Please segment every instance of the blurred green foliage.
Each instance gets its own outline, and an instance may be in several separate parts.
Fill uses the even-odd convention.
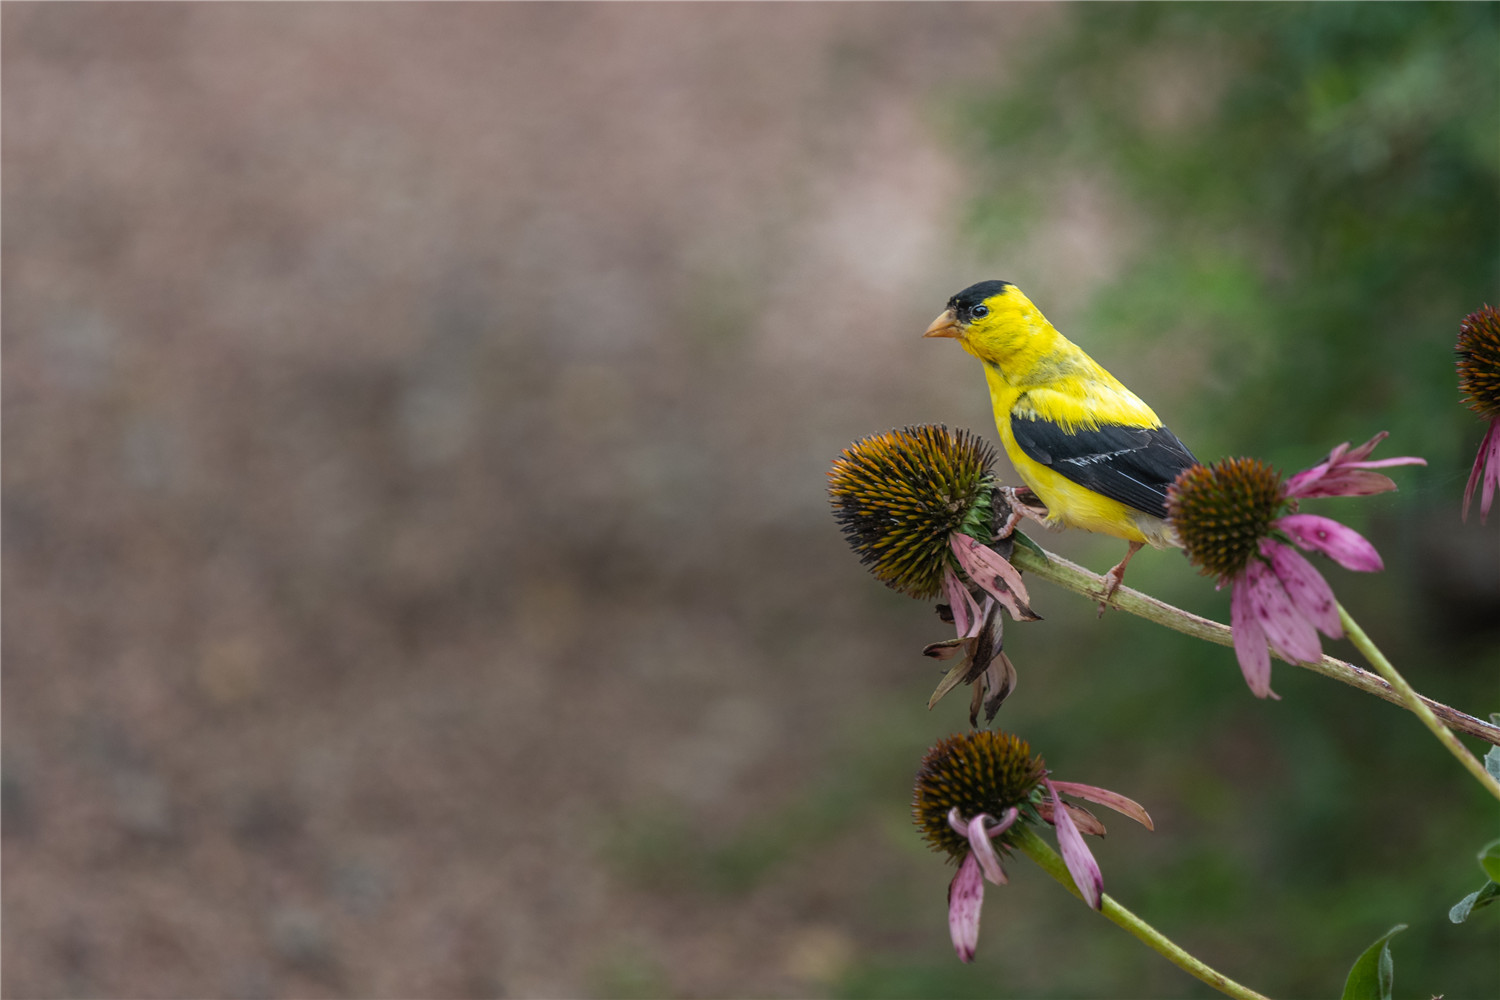
[[[1500,300],[1500,6],[1493,4],[1146,4],[1075,8],[1068,27],[1001,93],[972,100],[965,117],[981,160],[1006,179],[976,205],[971,229],[980,240],[1009,241],[1038,211],[1056,177],[1079,173],[1103,180],[1135,213],[1143,234],[1125,272],[1096,294],[1087,325],[1091,333],[1140,338],[1186,329],[1212,350],[1192,439],[1201,451],[1247,451],[1279,459],[1275,446],[1311,443],[1320,448],[1382,426],[1394,432],[1392,447],[1434,459],[1458,456],[1462,427],[1477,443],[1478,427],[1456,408],[1451,351],[1459,320],[1483,302]],[[1305,447],[1286,459],[1307,464]]]

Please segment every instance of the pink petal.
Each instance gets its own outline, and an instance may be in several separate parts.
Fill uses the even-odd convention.
[[[1020,575],[1008,561],[970,536],[960,532],[950,534],[950,546],[960,565],[973,582],[990,594],[1007,609],[1013,619],[1031,621],[1040,619],[1029,607],[1029,596]]]
[[[1298,545],[1307,550],[1322,552],[1348,569],[1367,572],[1383,570],[1383,562],[1372,544],[1352,529],[1328,518],[1310,514],[1293,514],[1284,516],[1273,522],[1273,526],[1285,531]]]
[[[1244,678],[1256,696],[1262,698],[1278,698],[1270,688],[1270,658],[1265,635],[1258,622],[1252,606],[1253,599],[1249,582],[1244,573],[1233,580],[1231,603],[1231,622],[1234,647]]]
[[[1344,468],[1370,469],[1411,465],[1425,466],[1429,463],[1425,459],[1417,456],[1403,456],[1379,460],[1364,462],[1345,463]]]
[[[1389,436],[1389,431],[1381,431],[1359,447],[1351,450],[1347,442],[1332,451],[1330,455],[1330,461],[1337,462],[1339,458],[1344,458],[1348,461],[1359,461],[1364,459],[1373,452],[1374,448]]]
[[[1082,834],[1103,837],[1108,832],[1103,823],[1089,811],[1073,804],[1064,802],[1062,806]],[[1055,803],[1044,801],[1037,805],[1038,813],[1045,822],[1055,825],[1057,808]]]
[[[1364,496],[1397,490],[1397,484],[1385,475],[1360,469],[1348,468],[1326,472],[1305,480],[1301,478],[1316,470],[1296,474],[1286,482],[1285,495],[1292,498],[1312,498],[1342,496]],[[1416,460],[1424,465],[1424,460]]]
[[[998,822],[987,830],[987,834],[991,839],[998,837],[1016,823],[1019,818],[1020,812],[1018,807],[1010,807]]]
[[[1325,461],[1288,479],[1284,487],[1285,495],[1292,498],[1369,495],[1396,489],[1396,484],[1386,476],[1362,470],[1403,465],[1426,465],[1425,460],[1418,457],[1401,457],[1372,461],[1364,460],[1389,433],[1382,431],[1358,448],[1350,449],[1347,442],[1335,447]]]
[[[1283,485],[1283,492],[1288,497],[1300,497],[1309,495],[1328,470],[1328,466],[1326,462],[1298,473],[1289,478]]]
[[[983,879],[979,864],[972,853],[967,856],[950,884],[948,896],[950,935],[958,956],[966,964],[972,961],[976,952],[980,917],[984,891]]]
[[[1480,514],[1481,525],[1486,522],[1496,488],[1500,483],[1500,421],[1493,420],[1481,444],[1465,490],[1461,517],[1466,520],[1473,492],[1476,486],[1483,480]]]
[[[1316,662],[1322,655],[1321,646],[1315,628],[1296,608],[1278,578],[1266,564],[1257,560],[1251,562],[1245,573],[1251,592],[1251,609],[1271,646],[1288,659],[1300,663]]]
[[[982,813],[972,819],[967,826],[966,836],[971,845],[971,855],[977,859],[983,873],[988,880],[996,884],[1005,884],[1006,878],[1001,867],[999,858],[992,843],[985,824],[989,817]]]
[[[1486,471],[1481,504],[1481,524],[1485,523],[1497,486],[1500,486],[1500,432],[1495,432],[1494,427],[1499,425],[1492,425],[1491,436],[1492,440],[1486,466]]]
[[[1154,826],[1149,815],[1141,805],[1133,800],[1116,792],[1094,786],[1074,782],[1054,781],[1053,786],[1057,791],[1103,805],[1139,822],[1149,830],[1154,830]]]
[[[1102,906],[1102,876],[1096,861],[1087,847],[1072,818],[1066,808],[1056,808],[1054,812],[1054,821],[1061,856],[1084,900],[1092,909],[1099,910]],[[1052,784],[1049,780],[1047,786],[1055,804],[1062,805]]]
[[[1343,630],[1339,617],[1336,599],[1330,587],[1309,561],[1293,548],[1268,539],[1262,539],[1259,544],[1261,554],[1270,560],[1273,572],[1280,581],[1296,608],[1320,631],[1331,638],[1342,638]]]
[[[969,612],[972,600],[967,587],[963,585],[953,570],[945,566],[944,573],[944,585],[948,602],[954,618],[955,627],[959,637],[967,637],[971,634],[971,627],[974,616]]]

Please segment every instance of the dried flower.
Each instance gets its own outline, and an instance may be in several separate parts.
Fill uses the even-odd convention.
[[[835,514],[851,546],[876,577],[892,588],[923,600],[943,595],[949,603],[938,608],[955,626],[956,638],[927,646],[923,653],[946,661],[961,652],[964,657],[946,673],[930,701],[929,707],[960,683],[975,684],[971,723],[983,707],[990,720],[1015,684],[1015,667],[1003,652],[1001,607],[1016,620],[1038,620],[1020,575],[1007,561],[1013,542],[1008,532],[1017,520],[992,471],[995,450],[966,431],[952,432],[942,425],[921,425],[865,438],[844,451],[832,466],[829,491]]]

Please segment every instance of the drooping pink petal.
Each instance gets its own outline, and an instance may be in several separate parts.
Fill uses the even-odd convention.
[[[1243,573],[1232,580],[1231,621],[1233,644],[1244,678],[1256,697],[1280,699],[1270,688],[1270,657],[1266,638],[1253,607],[1254,598],[1247,576]]]
[[[1274,572],[1263,562],[1252,560],[1246,571],[1246,578],[1251,590],[1251,607],[1270,645],[1289,660],[1300,663],[1316,662],[1322,657],[1321,645],[1314,627],[1296,608]]]
[[[1137,802],[1117,792],[1085,784],[1062,781],[1052,781],[1053,786],[1057,791],[1103,805],[1137,821],[1149,830],[1154,830],[1154,825],[1147,811]]]
[[[1102,837],[1106,835],[1107,830],[1103,822],[1094,813],[1082,806],[1069,802],[1063,802],[1062,805],[1082,834]]]
[[[1477,485],[1483,482],[1480,510],[1481,525],[1486,522],[1496,488],[1500,483],[1500,420],[1492,421],[1481,444],[1465,489],[1462,513],[1462,518],[1466,521],[1472,496]]]
[[[957,635],[961,638],[973,635],[972,627],[975,623],[975,616],[971,610],[974,603],[967,587],[963,585],[952,568],[944,567],[944,586],[950,609],[953,615]]]
[[[1331,638],[1342,638],[1343,630],[1339,617],[1336,599],[1330,587],[1309,561],[1293,548],[1270,539],[1262,539],[1259,544],[1261,554],[1270,560],[1273,573],[1278,578],[1297,609],[1320,631]]]
[[[1019,808],[1014,806],[1009,808],[996,824],[988,828],[987,835],[992,839],[998,837],[1016,823],[1020,816]]]
[[[1500,433],[1492,428],[1498,425],[1492,425],[1491,443],[1487,460],[1485,478],[1482,494],[1480,516],[1481,524],[1485,523],[1496,490],[1500,485]]]
[[[980,813],[968,822],[964,833],[971,846],[971,856],[976,858],[985,877],[994,884],[1005,884],[1006,880],[999,858],[987,830],[986,823],[990,818],[987,814]],[[956,808],[950,812],[949,820],[951,825],[957,813]]]
[[[998,885],[1008,884],[1003,865],[990,841],[999,837],[1018,821],[1020,810],[1016,807],[1010,807],[998,822],[988,826],[989,816],[982,814],[978,819],[982,821],[978,829],[971,822],[965,833],[978,857],[986,878]],[[950,812],[950,825],[957,813],[955,809]]]
[[[1382,431],[1357,448],[1351,449],[1347,442],[1335,447],[1325,461],[1291,477],[1284,486],[1285,495],[1290,498],[1369,495],[1396,489],[1396,484],[1386,476],[1365,470],[1403,465],[1426,465],[1425,459],[1410,456],[1371,461],[1364,460],[1389,433]]]
[[[1383,570],[1383,561],[1371,543],[1352,529],[1328,518],[1309,514],[1291,514],[1279,518],[1271,526],[1283,530],[1303,549],[1322,552],[1346,568],[1357,571],[1370,572]]]
[[[1011,827],[1019,819],[1019,809],[1015,807],[1010,807],[1000,820],[985,828],[987,836],[992,839],[998,837]],[[970,835],[970,825],[962,816],[956,806],[949,810],[946,819],[951,829],[967,839]]]
[[[968,833],[968,826],[967,821],[963,819],[962,815],[957,807],[952,807],[946,815],[947,822],[952,830],[967,839]]]
[[[1004,606],[1014,620],[1035,621],[1041,618],[1029,608],[1029,596],[1020,575],[1008,561],[970,536],[960,532],[950,534],[950,546],[960,565],[971,580]]]
[[[979,864],[971,852],[964,860],[950,885],[948,894],[950,935],[957,954],[963,963],[972,962],[976,951],[984,889],[983,878]]]
[[[1088,810],[1070,803],[1063,802],[1062,806],[1082,834],[1102,837],[1108,832],[1102,822]],[[1053,802],[1043,801],[1037,805],[1038,813],[1045,822],[1055,825],[1057,808]]]
[[[1084,900],[1092,909],[1099,910],[1102,906],[1102,876],[1096,861],[1086,845],[1073,820],[1066,808],[1055,808],[1054,821],[1061,856]],[[1056,791],[1051,782],[1047,780],[1046,785],[1054,803],[1061,804]]]

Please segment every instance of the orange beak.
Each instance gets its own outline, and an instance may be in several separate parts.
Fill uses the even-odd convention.
[[[923,335],[925,338],[940,337],[945,338],[962,339],[963,331],[957,321],[953,310],[949,309],[935,319],[928,327]]]

